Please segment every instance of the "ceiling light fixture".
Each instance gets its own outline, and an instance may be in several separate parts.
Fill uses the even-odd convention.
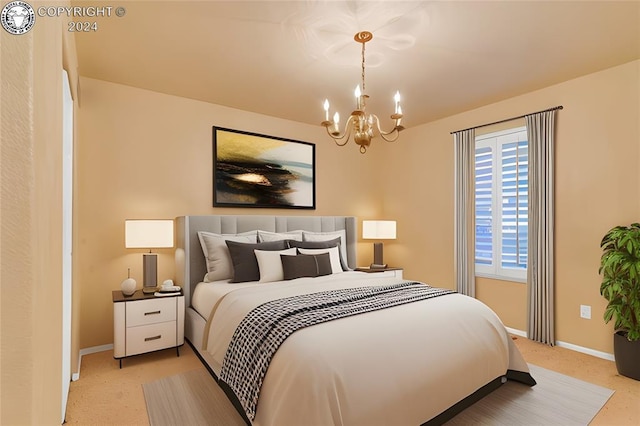
[[[391,115],[391,119],[394,120],[394,128],[390,131],[386,132],[381,129],[378,117],[374,114],[366,114],[366,101],[369,96],[365,94],[365,44],[373,38],[373,34],[367,31],[358,32],[354,37],[355,41],[362,44],[362,52],[361,56],[362,64],[362,89],[360,85],[355,88],[356,108],[351,114],[346,123],[344,131],[340,132],[339,127],[339,113],[337,112],[333,115],[333,120],[329,120],[329,103],[326,98],[323,105],[325,113],[325,120],[320,124],[326,128],[328,134],[333,138],[337,145],[344,146],[349,141],[352,130],[354,142],[360,146],[360,152],[364,154],[372,139],[375,135],[375,130],[386,142],[392,142],[398,139],[400,131],[405,128],[401,125],[401,120],[403,116],[400,104],[400,95],[397,91],[394,97],[395,105],[395,112]]]

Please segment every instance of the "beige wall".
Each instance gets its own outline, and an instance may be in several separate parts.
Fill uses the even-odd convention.
[[[1,171],[1,256],[0,391],[0,423],[4,425],[61,424],[62,379],[61,375],[62,353],[62,252],[61,164],[62,160],[62,24],[57,18],[39,20],[29,33],[17,37],[1,30],[0,39],[2,90],[0,113],[0,126],[2,130]]]
[[[210,104],[86,78],[82,77],[77,150],[77,175],[76,210],[78,241],[77,252],[78,281],[81,285],[80,348],[113,343],[111,291],[120,289],[120,282],[127,277],[127,267],[140,286],[142,281],[142,250],[127,250],[124,246],[124,220],[132,218],[173,218],[180,215],[197,214],[355,215],[361,218],[375,218],[381,210],[380,198],[376,194],[376,181],[379,177],[373,162],[353,145],[342,148],[336,147],[320,126],[312,126]],[[212,129],[213,125],[316,143],[317,179],[316,210],[212,208]],[[174,277],[173,251],[158,249],[158,280]],[[366,256],[370,246],[364,243],[361,255]]]
[[[599,244],[605,232],[613,226],[637,221],[640,210],[640,172],[637,166],[640,153],[640,60],[418,127],[408,127],[399,146],[384,145],[380,158],[384,158],[385,169],[383,214],[398,221],[398,239],[392,244],[386,244],[387,261],[405,267],[405,275],[444,287],[454,288],[453,240],[453,146],[450,132],[559,105],[565,106],[557,113],[556,152],[556,254],[556,339],[564,342],[612,354],[612,325],[604,325],[602,318],[606,302],[599,294],[600,279],[598,273],[600,253]],[[526,291],[523,284],[478,280],[478,297],[493,308],[509,327],[526,330]],[[592,305],[592,320],[579,318],[580,304]]]
[[[323,132],[322,128],[90,79],[82,79],[77,178],[78,273],[81,289],[80,348],[112,343],[112,316],[111,293],[126,276],[127,268],[141,282],[141,252],[124,249],[123,223],[126,218],[170,218],[186,214],[347,214],[359,217],[397,219],[398,239],[385,244],[386,261],[405,268],[405,276],[453,289],[453,151],[451,131],[564,104],[557,121],[556,303],[558,340],[608,353],[612,352],[611,329],[600,320],[606,303],[599,295],[599,238],[612,226],[637,219],[640,178],[635,164],[640,156],[638,121],[638,61],[424,125],[408,128],[397,143],[377,142],[363,157],[353,145],[337,149]],[[211,207],[211,128],[215,125],[312,142],[317,146],[317,210],[291,210],[215,209]],[[526,289],[523,284],[478,280],[478,297],[495,309],[507,326],[526,330]],[[159,280],[174,276],[172,250],[159,250]],[[368,263],[371,256],[370,242],[359,244],[361,265]],[[579,304],[592,305],[592,320],[579,319]]]

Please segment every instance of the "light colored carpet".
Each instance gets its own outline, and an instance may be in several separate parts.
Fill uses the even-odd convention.
[[[506,425],[587,425],[613,394],[611,390],[532,365],[530,365],[531,373],[538,383],[535,387],[529,387],[516,382],[508,382],[492,393],[461,413],[445,424],[450,425],[490,425],[495,426]],[[142,385],[151,426],[178,425],[218,425],[223,426],[244,425],[244,422],[226,396],[206,370],[199,369],[161,379]]]

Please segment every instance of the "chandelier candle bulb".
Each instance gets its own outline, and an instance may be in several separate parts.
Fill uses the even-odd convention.
[[[400,100],[400,96],[399,91],[397,91],[394,97],[395,105],[395,112],[396,114],[401,113],[400,110],[400,106],[399,104]]]
[[[361,90],[359,85],[358,85],[355,90],[354,93],[356,100],[356,107],[359,111],[361,108]]]
[[[340,117],[338,112],[337,111],[334,115],[333,120],[333,127],[334,125],[333,131],[335,134],[339,133],[339,123]]]
[[[328,121],[329,119],[329,104],[328,99],[325,99],[323,105],[325,113],[325,121]]]

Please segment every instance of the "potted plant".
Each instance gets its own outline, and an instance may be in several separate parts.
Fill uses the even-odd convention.
[[[606,233],[601,242],[601,247],[603,251],[599,272],[602,276],[600,293],[608,302],[604,315],[605,324],[615,318],[614,350],[615,362],[619,374],[635,379],[640,381],[640,223],[634,223],[629,226],[616,226]]]

